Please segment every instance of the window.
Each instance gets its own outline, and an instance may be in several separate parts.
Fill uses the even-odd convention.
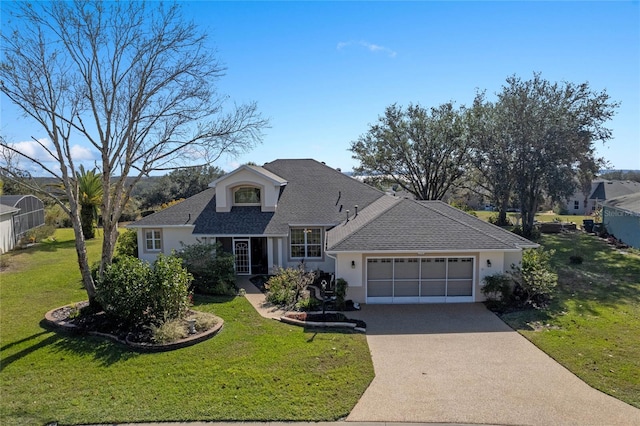
[[[161,230],[145,230],[145,249],[148,251],[159,251],[162,249],[161,238]]]
[[[290,244],[291,256],[293,258],[318,258],[322,257],[322,249],[321,228],[291,228]]]
[[[234,204],[246,204],[253,205],[261,203],[260,188],[252,187],[240,187],[234,191]]]
[[[579,202],[580,201],[576,200],[574,202],[574,210],[579,210]]]

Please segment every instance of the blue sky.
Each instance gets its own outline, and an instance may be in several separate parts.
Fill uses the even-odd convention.
[[[313,158],[346,171],[358,165],[348,150],[350,143],[364,133],[389,104],[417,103],[429,108],[452,100],[458,105],[470,105],[477,89],[486,90],[490,100],[511,74],[528,80],[536,70],[548,81],[589,82],[593,90],[605,90],[621,105],[616,116],[608,123],[615,137],[605,146],[598,142],[598,152],[617,169],[640,169],[640,8],[638,2],[233,2],[183,2],[185,18],[193,19],[208,34],[228,72],[219,82],[219,89],[237,103],[257,101],[262,114],[271,119],[271,128],[266,130],[262,145],[238,159],[224,158],[217,164],[227,170],[249,161],[259,164],[279,158]],[[1,133],[16,142],[43,136],[26,121],[16,120],[16,113],[3,97]]]

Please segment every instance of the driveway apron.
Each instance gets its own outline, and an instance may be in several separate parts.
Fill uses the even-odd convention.
[[[375,378],[348,417],[346,421],[426,422],[513,425],[640,425],[640,410],[592,388],[517,333],[481,304],[429,305],[365,305],[361,311],[349,314],[367,321],[367,339],[373,359]]]

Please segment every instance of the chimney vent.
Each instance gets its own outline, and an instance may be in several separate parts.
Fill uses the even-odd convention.
[[[349,220],[349,212],[351,211],[347,210],[346,211],[346,218],[347,216],[346,222],[350,221]]]
[[[354,218],[357,217],[358,213],[358,205],[356,205],[354,206],[355,210]]]

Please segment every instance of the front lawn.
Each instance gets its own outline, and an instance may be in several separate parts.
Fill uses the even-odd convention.
[[[335,420],[347,415],[373,378],[373,370],[365,335],[342,332],[309,331],[260,317],[244,298],[215,298],[195,297],[195,309],[214,313],[225,320],[225,327],[216,337],[191,347],[169,352],[150,354],[135,353],[115,343],[97,338],[65,336],[43,329],[39,323],[48,309],[86,299],[86,294],[81,286],[71,230],[58,230],[55,241],[7,255],[10,269],[0,272],[0,413],[1,424],[42,424],[53,421],[66,424],[206,420]],[[100,240],[88,241],[89,258],[98,259]]]
[[[579,232],[566,234],[543,235],[539,242],[547,249],[555,249],[556,253],[552,260],[560,278],[556,296],[549,310],[512,313],[501,317],[505,321],[537,346],[593,387],[635,406],[640,408],[640,257],[636,254],[625,254],[615,250],[594,236]],[[570,264],[569,256],[580,254],[585,261],[578,265]]]

